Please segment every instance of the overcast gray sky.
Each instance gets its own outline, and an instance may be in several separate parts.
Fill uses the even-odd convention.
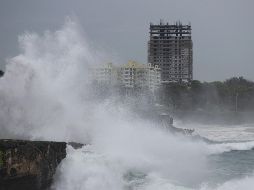
[[[150,22],[157,23],[161,18],[166,22],[172,22],[180,20],[184,23],[191,22],[194,48],[194,78],[202,81],[223,80],[232,76],[243,76],[248,79],[254,80],[254,0],[124,0],[19,0],[0,0],[0,68],[4,68],[5,59],[18,54],[18,47],[17,36],[26,31],[32,31],[40,33],[46,30],[55,30],[61,27],[67,15],[75,15],[79,20],[86,34],[92,42],[106,49],[106,51],[113,52],[124,61],[133,60],[146,63],[147,59],[147,46],[149,27]]]

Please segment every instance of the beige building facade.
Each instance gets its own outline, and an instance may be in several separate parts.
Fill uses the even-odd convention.
[[[111,63],[106,64],[99,67],[95,67],[90,70],[92,70],[91,72],[93,79],[99,83],[116,85],[116,84],[121,86],[121,87],[133,89],[135,88],[146,89],[153,91],[159,88],[161,83],[161,70],[157,65],[153,66],[150,64],[143,64],[133,61],[129,61],[128,63],[121,65],[114,65]]]

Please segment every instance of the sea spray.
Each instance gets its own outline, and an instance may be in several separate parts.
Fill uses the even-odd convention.
[[[245,151],[254,149],[254,141],[250,141],[246,142],[230,143],[219,143],[215,144],[207,145],[207,149],[210,155],[211,154],[220,154],[225,152],[236,151]]]
[[[60,166],[56,175],[55,183],[52,188],[58,190],[81,189],[92,190],[96,189],[115,190],[123,189],[123,180],[121,176],[121,171],[118,170],[117,163],[115,163],[111,160],[109,160],[104,156],[96,153],[89,149],[89,145],[78,150],[74,150],[72,147],[68,147],[68,151],[67,157]]]
[[[89,116],[89,103],[84,101],[87,96],[87,86],[88,80],[87,67],[91,64],[99,62],[97,58],[93,56],[84,39],[78,25],[73,21],[68,19],[60,31],[52,32],[46,32],[42,35],[26,33],[19,38],[21,53],[8,61],[5,75],[0,81],[0,102],[1,108],[0,113],[1,127],[5,132],[0,135],[5,138],[18,136],[21,138],[39,139],[56,140],[72,140],[81,141],[87,138],[86,126],[88,126]]]

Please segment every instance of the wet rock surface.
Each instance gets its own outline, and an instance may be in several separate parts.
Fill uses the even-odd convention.
[[[83,147],[84,145],[85,147],[85,144],[73,142],[68,142],[68,145],[72,146],[74,149],[79,149]]]
[[[15,140],[0,140],[0,190],[23,190],[21,189],[30,190],[41,190],[48,189],[52,182],[56,169],[58,165],[66,156],[66,143],[64,142],[33,141]]]

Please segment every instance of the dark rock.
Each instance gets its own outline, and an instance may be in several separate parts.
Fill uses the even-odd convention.
[[[81,143],[72,142],[68,142],[68,145],[72,146],[74,149],[78,149],[83,147],[85,145]]]
[[[0,70],[0,76],[1,78],[4,74],[4,71]]]
[[[0,190],[23,190],[21,189],[30,190],[41,190],[48,189],[52,182],[53,176],[59,163],[66,157],[66,142],[57,142],[35,141],[11,140],[0,140]]]

